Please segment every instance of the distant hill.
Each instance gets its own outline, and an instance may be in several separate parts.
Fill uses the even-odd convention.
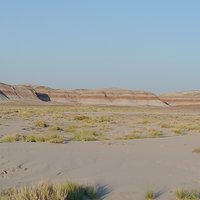
[[[8,85],[0,82],[0,102],[3,103],[9,102],[14,103],[20,103],[39,104],[43,103],[60,104],[74,104],[97,105],[103,105],[126,106],[155,106],[166,107],[167,105],[171,106],[182,105],[200,105],[200,91],[195,91],[179,92],[164,94],[158,96],[152,93],[143,91],[131,90],[120,89],[114,88],[101,89],[97,90],[79,89],[70,90],[58,89],[54,89],[47,87],[42,86],[26,85]]]
[[[173,106],[178,105],[200,105],[200,91],[196,90],[192,91],[178,92],[163,94],[158,97],[164,102],[168,102],[167,103]]]
[[[47,102],[51,103],[74,104],[98,105],[103,105],[126,106],[159,106],[163,107],[167,104],[163,102],[154,94],[149,92],[118,89],[114,88],[95,90],[80,89],[70,90],[64,90],[48,88],[49,87],[26,85],[8,85],[0,82],[0,102],[16,102],[43,103]]]

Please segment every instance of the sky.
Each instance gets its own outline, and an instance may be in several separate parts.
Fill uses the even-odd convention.
[[[30,84],[43,85],[55,88],[65,88],[69,89],[78,88],[86,88],[93,89],[114,87],[119,88],[138,90],[144,90],[158,93],[162,93],[175,91],[200,90],[200,0],[165,0],[36,0],[32,1],[22,0],[2,0],[0,3],[0,81],[9,84]]]

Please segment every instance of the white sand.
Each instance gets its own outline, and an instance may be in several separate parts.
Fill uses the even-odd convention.
[[[108,200],[137,200],[144,199],[144,192],[151,189],[161,194],[157,199],[168,200],[174,199],[172,191],[177,188],[199,188],[200,184],[200,154],[192,153],[193,149],[200,146],[200,134],[156,139],[146,139],[130,141],[122,141],[112,144],[104,144],[100,142],[71,142],[67,144],[27,143],[14,143],[12,144],[0,143],[0,189],[15,185],[36,183],[42,179],[59,180],[69,180],[76,181],[81,183],[98,184],[104,188],[104,193],[108,192],[103,199]]]

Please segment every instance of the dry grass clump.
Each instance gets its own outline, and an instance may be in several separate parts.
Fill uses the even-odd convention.
[[[100,133],[95,132],[97,131],[89,130],[81,130],[76,132],[75,131],[73,138],[74,141],[96,141],[104,139],[103,135]]]
[[[195,153],[200,153],[200,147],[196,148],[192,151]]]
[[[0,199],[3,200],[55,200],[83,200],[86,198],[91,200],[93,199],[97,199],[98,197],[97,190],[95,187],[79,185],[74,183],[69,182],[57,184],[50,183],[46,181],[43,181],[36,186],[32,186],[28,187],[28,186],[20,188],[11,188],[3,191],[0,195]]]
[[[140,124],[149,124],[151,122],[149,120],[145,119],[138,122]]]
[[[200,125],[193,124],[189,124],[188,126],[187,124],[187,130],[189,131],[193,131],[200,132]]]
[[[183,189],[178,189],[180,190],[176,190],[174,193],[175,196],[177,200],[199,200],[200,194],[198,191],[191,191]]]
[[[89,124],[103,123],[107,122],[108,123],[112,121],[112,120],[109,116],[105,116],[91,117],[83,115],[78,115],[74,117],[74,120],[79,121],[83,121]]]
[[[127,134],[123,136],[116,138],[119,140],[131,140],[144,138],[142,136],[137,134],[131,133],[129,134]]]
[[[148,132],[151,138],[152,137],[161,137],[163,135],[161,131],[159,130],[154,129],[150,129]]]
[[[172,126],[170,125],[165,123],[161,123],[160,126],[162,128],[170,128]]]
[[[49,130],[54,131],[64,131],[62,130],[64,129],[59,126],[55,125],[49,128],[51,129]]]
[[[145,200],[154,200],[156,197],[155,193],[153,193],[155,192],[150,190],[146,192],[145,195]]]
[[[77,130],[77,126],[73,125],[71,125],[64,129],[65,132],[70,133],[75,133]]]
[[[90,118],[90,117],[83,115],[78,115],[74,117],[74,120],[81,121],[85,120],[89,120]]]
[[[32,134],[25,136],[25,137],[24,141],[27,142],[43,142],[58,143],[62,143],[64,142],[64,138],[63,137],[59,135],[54,133],[49,133],[51,134],[43,135],[38,135]]]
[[[45,121],[41,120],[38,120],[34,122],[34,125],[39,128],[43,128],[48,127],[48,125]]]
[[[58,143],[62,143],[64,142],[64,138],[63,137],[59,135],[54,133],[52,133],[45,135],[41,135],[33,134],[25,135],[17,134],[13,136],[7,136],[7,135],[2,137],[1,139],[0,137],[0,142],[9,142],[7,143],[16,142],[43,142]]]
[[[107,116],[99,116],[101,117],[97,117],[96,120],[95,118],[96,122],[100,123],[107,122],[112,122],[112,121],[111,117]]]
[[[9,143],[16,142],[16,137],[14,136],[8,135],[3,136],[1,139],[0,137],[0,142],[8,142]]]
[[[181,128],[172,128],[171,131],[176,134],[179,135],[183,135],[184,133],[183,129]]]

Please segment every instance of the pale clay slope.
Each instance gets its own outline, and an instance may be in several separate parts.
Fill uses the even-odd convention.
[[[171,200],[175,199],[172,194],[172,191],[181,187],[186,188],[199,189],[200,171],[200,158],[198,154],[192,152],[195,147],[199,147],[200,135],[187,135],[169,138],[151,139],[136,140],[123,142],[123,141],[111,144],[98,142],[73,142],[61,145],[51,144],[32,144],[28,143],[0,144],[0,172],[7,170],[8,174],[1,174],[0,179],[0,185],[5,188],[10,186],[37,182],[43,178],[55,180],[71,180],[83,183],[98,184],[102,186],[106,194],[104,200],[143,200],[145,191],[152,189],[161,195],[156,199],[165,200]]]

